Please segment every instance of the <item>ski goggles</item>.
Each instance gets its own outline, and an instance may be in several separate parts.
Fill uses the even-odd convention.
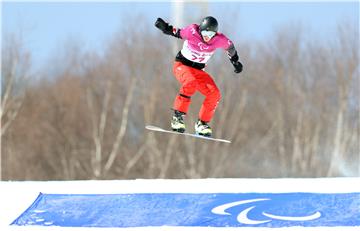
[[[204,30],[200,32],[202,33],[201,34],[204,38],[206,36],[210,38],[214,37],[216,33],[217,32],[212,31],[208,31]]]

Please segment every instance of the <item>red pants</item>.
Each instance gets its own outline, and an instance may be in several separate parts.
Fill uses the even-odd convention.
[[[211,76],[205,72],[182,64],[181,62],[175,62],[173,69],[174,74],[177,79],[182,85],[178,94],[175,99],[173,109],[186,113],[188,112],[188,109],[191,102],[191,96],[197,91],[198,91],[205,96],[205,99],[200,110],[199,115],[199,119],[205,122],[210,122],[213,116],[219,101],[220,101],[221,95],[219,90]]]

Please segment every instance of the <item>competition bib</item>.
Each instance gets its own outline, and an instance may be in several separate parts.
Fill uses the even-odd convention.
[[[183,47],[181,51],[182,55],[189,60],[199,63],[206,63],[211,57],[214,53],[215,52],[206,52],[206,50],[208,47],[203,43],[199,42],[198,45],[200,51],[195,50],[190,47],[187,40],[186,40],[183,45]]]

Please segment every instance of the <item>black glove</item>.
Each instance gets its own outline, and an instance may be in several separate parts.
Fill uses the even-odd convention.
[[[163,33],[170,35],[173,35],[173,26],[172,26],[165,22],[162,18],[158,18],[155,23],[155,26],[160,29]]]
[[[230,56],[230,60],[233,65],[235,69],[234,71],[235,73],[239,73],[242,72],[243,68],[243,67],[242,63],[239,62],[239,58],[237,53],[235,50],[235,54],[231,57]]]
[[[243,68],[242,62],[241,64],[239,61],[235,61],[237,62],[232,62],[233,65],[235,69],[234,71],[235,73],[239,73],[242,72]]]

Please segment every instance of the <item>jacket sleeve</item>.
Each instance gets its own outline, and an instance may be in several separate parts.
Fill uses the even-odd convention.
[[[165,34],[175,36],[173,37],[181,38],[180,31],[181,30],[174,27],[168,23],[163,20],[162,18],[158,18],[155,23],[155,26],[159,29]]]
[[[226,49],[227,53],[227,54],[229,58],[232,63],[235,62],[237,62],[239,59],[236,49],[233,43],[231,43],[231,44],[227,50]]]

